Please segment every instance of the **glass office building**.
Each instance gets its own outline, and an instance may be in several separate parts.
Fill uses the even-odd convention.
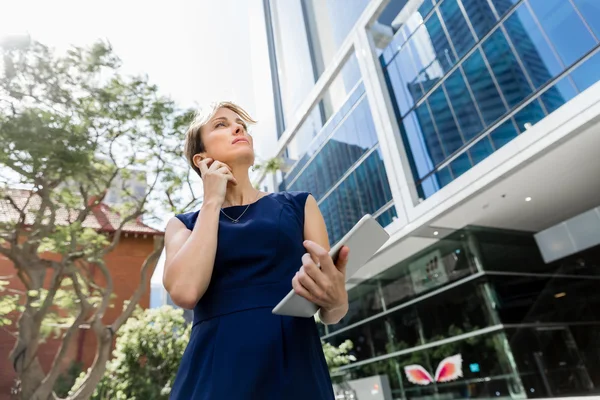
[[[395,111],[411,161],[412,172],[421,198],[427,198],[517,136],[596,82],[600,76],[599,38],[600,34],[600,3],[594,0],[530,0],[522,1],[500,0],[447,0],[434,2],[426,0],[399,30],[381,56],[381,61],[392,97]]]
[[[271,190],[308,190],[316,197],[327,224],[331,244],[335,244],[365,213],[373,214],[392,236],[391,243],[349,283],[350,311],[339,324],[319,327],[323,340],[337,346],[350,338],[356,361],[337,370],[332,377],[352,394],[352,383],[367,377],[384,376],[390,399],[541,398],[600,395],[600,299],[596,288],[600,280],[600,246],[596,243],[548,261],[541,252],[537,233],[600,204],[600,163],[596,162],[600,133],[600,2],[592,0],[263,0],[270,54],[279,157],[286,161],[273,181]],[[511,195],[533,205],[528,211],[511,201]],[[545,196],[537,206],[528,191]]]

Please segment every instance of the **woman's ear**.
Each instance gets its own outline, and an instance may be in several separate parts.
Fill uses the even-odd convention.
[[[199,163],[206,158],[206,155],[203,153],[198,153],[200,154],[195,154],[193,157],[193,162],[195,166],[199,168]]]

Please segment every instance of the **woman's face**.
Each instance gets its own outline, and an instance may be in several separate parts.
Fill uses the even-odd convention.
[[[237,113],[227,108],[220,108],[216,113],[202,129],[201,136],[206,150],[204,156],[223,162],[230,166],[237,165],[244,165],[251,166],[254,162],[253,138],[248,133],[246,124]]]

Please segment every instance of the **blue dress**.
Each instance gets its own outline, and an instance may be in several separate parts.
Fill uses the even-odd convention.
[[[280,192],[266,195],[251,205],[238,223],[234,223],[221,213],[219,223],[216,257],[210,285],[194,309],[194,322],[189,343],[184,353],[171,393],[172,400],[334,400],[333,390],[314,318],[302,318],[273,315],[270,310],[292,289],[291,281],[301,265],[301,257],[306,251],[303,245],[304,208],[308,192]],[[194,227],[199,211],[177,215],[190,231]],[[224,212],[235,220],[247,206],[225,207]]]

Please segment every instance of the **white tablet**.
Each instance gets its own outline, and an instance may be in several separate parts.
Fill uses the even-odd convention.
[[[349,257],[346,268],[346,281],[348,281],[379,249],[388,239],[389,235],[385,230],[371,215],[367,214],[331,249],[330,254],[335,263],[340,249],[344,245],[348,246],[350,250]],[[312,317],[319,310],[318,306],[297,294],[292,289],[279,303],[272,311],[272,314],[301,317]]]

